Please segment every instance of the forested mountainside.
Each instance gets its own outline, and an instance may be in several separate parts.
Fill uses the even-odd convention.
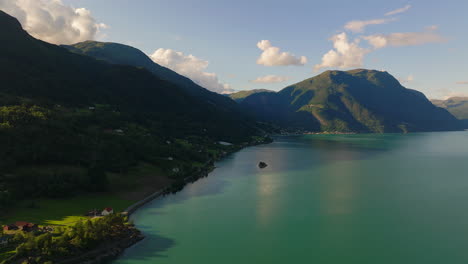
[[[71,52],[64,48],[35,39],[24,30],[16,19],[0,11],[0,71],[2,84],[0,88],[0,191],[0,207],[4,207],[14,201],[34,197],[61,197],[84,191],[101,191],[109,189],[116,181],[128,183],[129,179],[113,179],[121,177],[131,168],[146,164],[156,167],[162,174],[175,179],[182,178],[197,170],[229,147],[216,143],[222,141],[245,145],[259,139],[256,135],[263,135],[256,122],[239,114],[235,102],[218,94],[216,103],[212,93],[205,90],[210,98],[205,98],[202,94],[194,95],[178,84],[158,77],[146,69],[131,66],[111,64],[105,61]]]
[[[420,92],[403,87],[390,73],[373,70],[357,69],[348,71],[327,71],[319,75],[287,87],[277,93],[267,92],[253,93],[245,98],[240,104],[247,109],[256,113],[259,119],[279,124],[283,126],[303,128],[312,131],[367,132],[402,132],[456,130],[461,128],[460,122],[446,110],[435,106]]]

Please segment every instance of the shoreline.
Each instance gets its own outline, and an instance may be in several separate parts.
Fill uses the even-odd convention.
[[[183,189],[187,184],[192,183],[196,181],[201,178],[207,177],[216,167],[214,163],[221,160],[227,156],[249,147],[272,143],[274,141],[272,140],[264,140],[260,142],[251,143],[239,145],[235,145],[236,148],[223,153],[222,155],[216,158],[210,160],[205,163],[202,169],[193,175],[184,178],[162,189],[157,191],[150,195],[136,202],[130,206],[121,213],[130,217],[134,213],[140,208],[152,201],[158,198],[169,194],[173,194]]]
[[[193,175],[186,177],[180,181],[174,183],[148,196],[126,208],[121,214],[125,215],[129,217],[139,209],[151,202],[157,199],[170,194],[174,194],[182,190],[187,184],[192,183],[202,178],[208,177],[208,176],[215,168],[214,163],[223,159],[227,156],[249,147],[273,143],[273,138],[269,140],[264,140],[260,142],[239,145],[234,149],[225,152],[220,156],[214,159],[209,160],[199,172]],[[113,247],[111,252],[107,251],[101,252],[94,261],[81,262],[75,264],[100,264],[102,259],[106,259],[106,261],[112,261],[116,259],[125,252],[125,250],[137,244],[146,238],[144,234],[134,226],[134,228],[140,233],[138,239],[134,239],[125,244],[120,244],[120,248]]]

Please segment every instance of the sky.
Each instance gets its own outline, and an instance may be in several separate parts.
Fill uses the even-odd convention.
[[[253,89],[269,89],[277,91],[287,86],[312,77],[326,70],[347,70],[355,68],[363,68],[387,71],[398,79],[406,87],[422,91],[428,98],[446,98],[452,96],[468,96],[468,20],[466,16],[468,1],[460,0],[394,0],[390,1],[338,0],[333,1],[291,0],[286,1],[246,0],[228,1],[218,0],[5,0],[0,0],[0,8],[18,18],[26,30],[35,37],[57,44],[69,44],[90,39],[127,44],[142,50],[156,62],[190,78],[208,89],[221,93]]]

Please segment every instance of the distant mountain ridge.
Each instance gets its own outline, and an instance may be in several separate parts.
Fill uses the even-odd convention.
[[[314,77],[287,87],[276,93],[266,92],[254,93],[248,96],[241,102],[242,106],[256,113],[258,118],[267,121],[274,122],[282,126],[302,128],[313,131],[370,132],[382,133],[387,132],[403,132],[424,131],[461,130],[461,124],[457,119],[444,109],[435,106],[420,92],[403,87],[395,78],[388,73],[374,70],[356,69],[348,71],[327,71]]]
[[[229,97],[239,103],[241,102],[247,97],[253,94],[260,93],[269,92],[273,92],[273,93],[275,92],[270,90],[264,89],[255,89],[253,90],[248,90],[240,91],[229,94],[228,95]]]
[[[468,119],[468,97],[452,97],[445,100],[442,100],[434,99],[430,101],[435,105],[446,109],[459,119]]]
[[[439,100],[435,99],[431,100],[432,103],[437,106],[446,109],[457,118],[461,120],[464,124],[464,128],[468,128],[468,97],[452,97],[445,100]]]

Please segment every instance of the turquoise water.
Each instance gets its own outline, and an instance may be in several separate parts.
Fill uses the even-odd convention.
[[[155,201],[133,215],[134,223],[147,234],[147,239],[128,250],[115,264],[139,263],[182,264],[187,263],[237,263],[332,263],[413,264],[446,263],[451,264],[468,263],[468,132],[446,132],[438,133],[367,135],[315,135],[277,138],[272,144],[247,148],[216,164],[218,168],[207,177],[189,185],[179,193]],[[262,170],[257,168],[258,161],[266,161],[270,166]]]

